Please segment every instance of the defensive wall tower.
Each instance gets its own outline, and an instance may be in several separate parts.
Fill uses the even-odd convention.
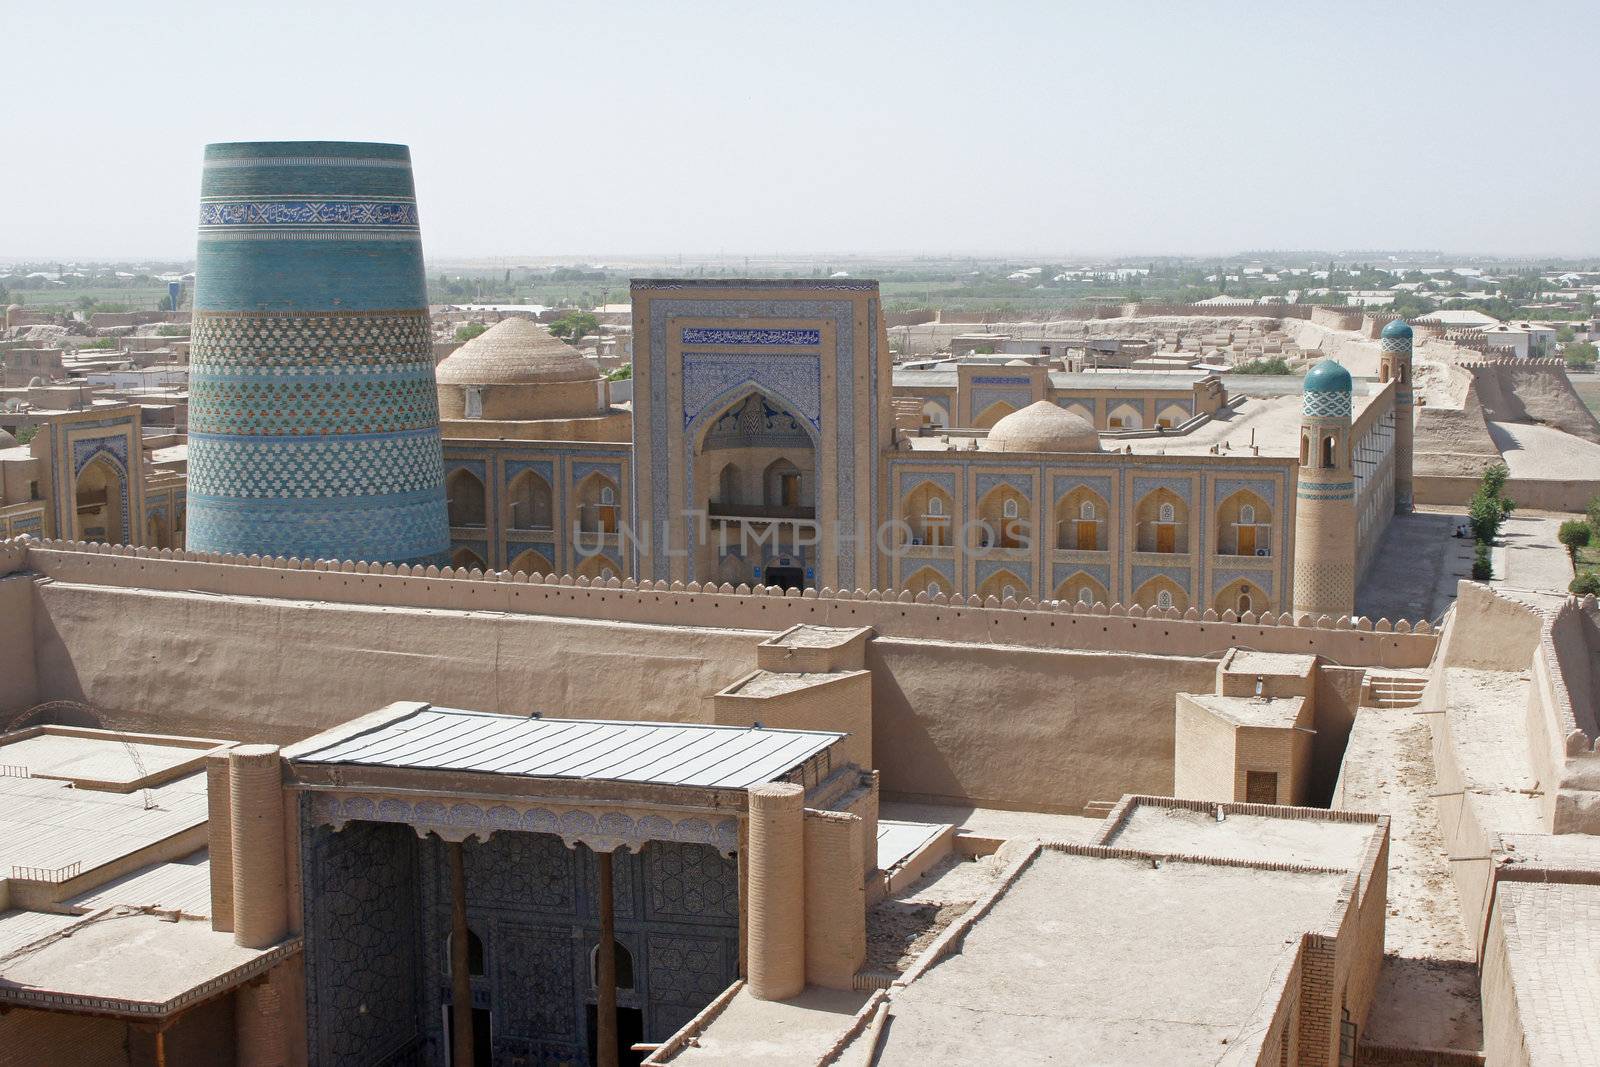
[[[333,142],[218,143],[206,147],[200,213],[190,381],[188,544],[196,550],[392,562],[442,562],[448,549],[440,432],[423,262],[409,151],[404,145]]]
[[[1294,612],[1337,618],[1354,614],[1357,522],[1354,478],[1351,465],[1352,377],[1336,360],[1324,359],[1316,364],[1304,379],[1296,512],[1294,577]]]
[[[1413,511],[1413,436],[1414,432],[1413,365],[1413,329],[1402,320],[1396,319],[1386,324],[1381,334],[1380,379],[1385,382],[1395,381],[1395,430],[1394,455],[1395,513],[1404,514]]]

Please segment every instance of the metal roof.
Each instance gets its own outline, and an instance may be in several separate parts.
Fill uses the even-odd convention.
[[[576,778],[681,786],[741,789],[775,780],[844,737],[843,733],[749,727],[575,719],[548,719],[429,707],[294,758],[292,762],[464,771],[547,778]]]

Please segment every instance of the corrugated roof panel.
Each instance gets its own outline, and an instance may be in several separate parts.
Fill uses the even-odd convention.
[[[557,777],[740,789],[778,778],[844,736],[834,732],[735,727],[694,724],[536,718],[431,707],[294,758],[294,762],[313,764],[346,764],[492,773],[532,777]]]

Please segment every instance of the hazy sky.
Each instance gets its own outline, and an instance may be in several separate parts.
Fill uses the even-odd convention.
[[[1134,2],[794,3],[346,3],[0,2],[7,88],[0,173],[0,257],[192,257],[203,144],[223,140],[367,138],[411,145],[426,249],[431,257],[661,253],[1005,253],[1051,255],[1205,253],[1257,248],[1426,248],[1493,253],[1600,254],[1600,93],[1594,76],[1600,5],[1593,2]]]

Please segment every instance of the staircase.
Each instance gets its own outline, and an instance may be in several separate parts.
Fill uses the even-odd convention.
[[[1363,704],[1370,707],[1403,709],[1419,706],[1428,679],[1422,674],[1408,674],[1394,673],[1382,674],[1368,673],[1366,681],[1366,692]]]

